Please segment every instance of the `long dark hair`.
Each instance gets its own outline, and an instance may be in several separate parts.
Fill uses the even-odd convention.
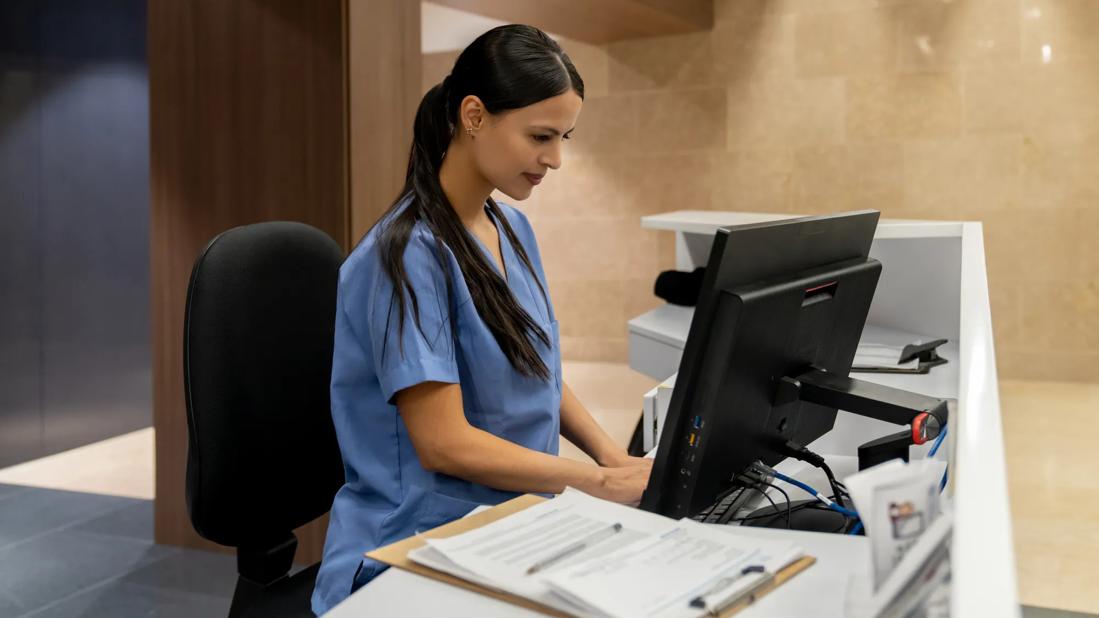
[[[418,301],[404,270],[403,255],[416,222],[423,221],[434,236],[440,266],[450,269],[443,245],[455,255],[477,311],[513,367],[524,376],[549,379],[549,369],[534,348],[535,339],[548,346],[551,340],[511,293],[504,278],[491,265],[457,215],[440,185],[439,169],[456,130],[460,103],[468,95],[478,96],[490,114],[521,108],[572,90],[583,99],[584,85],[572,62],[555,41],[536,28],[521,24],[496,27],[475,39],[458,57],[450,75],[426,93],[417,110],[405,185],[400,196],[378,222],[385,222],[378,240],[384,271],[393,283],[393,296],[398,305],[399,333],[403,333],[406,302],[410,302],[416,326],[421,330]],[[546,291],[534,272],[530,259],[498,205],[489,197],[487,207],[546,299]],[[409,194],[412,198],[406,209],[394,213]],[[450,277],[446,270],[448,301],[452,296]]]

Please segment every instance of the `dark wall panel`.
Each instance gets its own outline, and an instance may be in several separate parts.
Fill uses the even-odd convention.
[[[41,298],[42,294],[39,210],[40,143],[38,110],[34,105],[38,89],[38,76],[32,68],[7,65],[0,68],[0,467],[35,457],[42,449],[40,390]]]
[[[45,449],[53,451],[150,425],[151,378],[148,347],[149,331],[147,88],[143,68],[123,65],[109,70],[56,72],[45,79],[54,94],[43,106],[42,200],[43,262],[43,384],[54,386],[43,391],[43,421]]]
[[[0,4],[0,33],[18,33],[0,44],[0,92],[24,93],[8,95],[0,125],[0,178],[14,181],[0,183],[0,238],[7,253],[17,253],[34,268],[0,267],[0,363],[9,358],[33,359],[16,378],[25,395],[0,394],[0,441],[19,433],[29,445],[29,428],[36,428],[35,448],[25,447],[19,453],[0,447],[0,466],[63,450],[151,424],[151,378],[149,354],[148,99],[145,53],[145,4],[143,0],[16,0]],[[19,74],[31,85],[20,87]]]

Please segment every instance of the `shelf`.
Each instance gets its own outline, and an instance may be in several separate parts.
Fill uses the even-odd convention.
[[[958,341],[951,340],[939,348],[940,355],[951,362],[933,369],[927,374],[853,373],[853,377],[895,388],[912,390],[939,398],[957,398],[959,394],[960,364]],[[694,308],[665,304],[630,320],[628,326],[631,337],[641,337],[662,343],[674,349],[680,356],[685,346],[694,312]],[[882,332],[899,334],[904,332],[868,324],[865,333],[871,336]],[[927,333],[922,336],[938,336],[933,333]],[[677,358],[673,365],[678,366]]]
[[[640,335],[672,346],[682,351],[686,341],[694,311],[694,307],[687,307],[665,304],[632,319],[628,323],[629,333]]]
[[[641,224],[644,229],[665,230],[692,234],[715,235],[718,228],[736,225],[745,225],[797,218],[805,215],[778,213],[757,213],[683,210],[642,217]],[[880,219],[875,239],[960,237],[962,233],[962,223],[954,221],[939,221],[896,219]]]

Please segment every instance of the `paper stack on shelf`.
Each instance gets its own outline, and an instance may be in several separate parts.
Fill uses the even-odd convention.
[[[900,361],[905,346],[897,346],[873,343],[860,343],[853,364],[853,371],[874,367],[884,369],[888,368],[902,370],[916,370],[919,366],[919,360],[914,358],[904,362]]]
[[[937,355],[937,349],[948,341],[946,339],[924,336],[875,326],[867,325],[864,330],[858,346],[852,367],[852,372],[883,373],[928,373],[932,367],[949,362]]]

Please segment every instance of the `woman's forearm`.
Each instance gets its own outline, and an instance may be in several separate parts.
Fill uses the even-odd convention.
[[[561,493],[568,485],[590,493],[597,493],[604,481],[602,470],[597,466],[555,456],[529,449],[470,426],[454,435],[436,450],[431,466],[435,471],[506,491],[538,493]]]
[[[401,391],[396,396],[397,406],[422,466],[426,469],[501,490],[528,493],[560,493],[569,485],[594,496],[626,504],[638,504],[648,481],[652,462],[637,462],[619,467],[605,468],[544,453],[521,446],[470,425],[464,416],[460,385],[428,381]]]
[[[397,405],[422,466],[427,469],[506,491],[548,493],[559,493],[568,485],[590,493],[598,492],[607,474],[597,466],[574,461],[529,449],[472,426],[465,419],[460,386],[455,384],[424,383],[402,391],[397,396]]]

